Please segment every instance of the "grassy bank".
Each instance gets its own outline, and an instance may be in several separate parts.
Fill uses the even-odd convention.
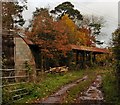
[[[104,70],[107,72],[104,72],[103,79],[103,89],[102,87],[103,90],[106,103],[110,104],[111,103],[114,105],[120,105],[120,100],[118,98],[118,94],[120,93],[117,93],[117,84],[114,70],[112,69],[114,68],[107,68],[107,70]]]

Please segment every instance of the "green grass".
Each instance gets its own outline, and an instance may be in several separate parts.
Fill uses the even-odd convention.
[[[9,86],[9,85],[2,88],[2,99],[3,103],[12,103],[14,101],[12,97],[18,94],[19,93],[21,94],[21,92],[17,92],[18,93],[14,92],[11,92],[11,91],[19,89],[26,87],[28,86],[25,84],[17,84],[13,85]]]
[[[116,104],[114,105],[119,105],[120,101],[118,101],[116,88],[116,80],[112,68],[99,67],[99,68],[90,69],[84,70],[74,71],[70,71],[67,73],[63,75],[55,74],[44,74],[37,77],[37,80],[39,80],[36,84],[32,83],[21,85],[20,86],[27,88],[28,92],[29,90],[29,95],[24,97],[22,97],[24,98],[15,102],[16,103],[27,103],[25,102],[31,103],[37,101],[37,99],[41,99],[46,97],[50,95],[56,91],[60,89],[60,87],[75,80],[79,78],[81,78],[85,75],[88,75],[90,79],[79,84],[74,87],[68,91],[68,96],[65,100],[65,101],[70,103],[75,101],[74,100],[79,93],[87,89],[87,88],[91,83],[96,74],[100,74],[103,75],[103,88],[102,88],[105,95],[104,94],[106,102],[108,103],[112,102]],[[19,88],[19,86],[16,86],[16,88]],[[10,87],[9,89],[11,89]]]
[[[113,103],[115,105],[120,105],[120,101],[118,97],[117,88],[117,84],[116,80],[115,73],[112,68],[108,68],[107,72],[104,73],[103,80],[103,89],[102,87],[104,94],[104,95],[106,102],[106,103],[110,104],[108,103]]]
[[[42,76],[38,77],[38,79],[41,78],[39,83],[35,84],[32,83],[28,85],[26,85],[30,93],[30,95],[26,97],[24,97],[24,99],[17,101],[15,102],[18,103],[23,103],[27,102],[30,103],[36,101],[36,99],[40,98],[38,99],[40,99],[44,98],[48,96],[59,89],[60,87],[66,84],[71,82],[72,81],[76,80],[76,79],[84,77],[82,76],[85,75],[88,71],[86,72],[82,70],[78,71],[72,71],[67,73],[63,75],[55,74],[47,74],[41,77]]]
[[[91,84],[95,78],[96,77],[95,73],[94,75],[92,71],[91,73],[88,74],[88,79],[85,81],[80,82],[80,83],[72,88],[67,92],[67,96],[64,100],[64,103],[75,103],[76,99],[80,93],[86,90],[87,90],[87,89]]]
[[[92,69],[82,70],[74,71],[70,71],[67,73],[63,75],[55,74],[47,74],[40,76],[37,77],[37,80],[41,81],[36,84],[31,83],[31,84],[25,86],[28,88],[28,89],[30,93],[29,96],[24,97],[22,100],[16,101],[16,103],[34,103],[34,102],[38,100],[36,99],[41,99],[46,97],[50,95],[56,91],[60,89],[60,87],[73,81],[79,78],[81,78],[85,75],[89,74],[90,75],[92,73],[94,73],[98,70],[96,68]],[[84,88],[84,85],[83,86]]]

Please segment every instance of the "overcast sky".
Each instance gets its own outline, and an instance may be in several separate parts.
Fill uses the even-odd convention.
[[[90,15],[103,16],[105,21],[106,21],[105,26],[102,30],[103,36],[99,37],[100,40],[105,41],[106,45],[108,43],[111,38],[112,35],[111,34],[118,26],[118,1],[120,0],[50,0],[52,1],[48,0],[28,0],[27,7],[28,5],[28,10],[26,10],[23,14],[26,21],[25,27],[26,26],[28,25],[28,20],[32,18],[32,12],[35,11],[36,6],[37,7],[41,8],[39,7],[54,9],[54,7],[55,7],[63,2],[67,1],[71,2],[74,6],[74,7],[80,11],[82,15]]]

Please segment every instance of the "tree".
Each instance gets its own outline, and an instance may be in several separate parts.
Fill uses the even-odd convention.
[[[91,30],[89,28],[85,27],[81,27],[81,29],[80,27],[77,33],[78,44],[81,45],[79,44],[86,46],[94,46],[94,42],[95,38],[94,36],[91,36]]]
[[[100,35],[101,35],[101,30],[103,26],[104,28],[104,25],[105,21],[103,17],[100,17],[92,15],[90,16],[84,16],[83,20],[80,27],[85,27],[90,29],[91,31],[91,37],[94,37],[94,40],[93,40],[96,44],[101,45],[99,44],[104,44],[100,41],[95,39]]]
[[[73,20],[74,21],[78,20],[82,20],[83,18],[79,11],[76,9],[74,9],[74,5],[72,4],[70,3],[72,2],[63,2],[63,3],[58,5],[58,6],[55,7],[55,9],[50,11],[52,14],[57,15],[57,19],[61,19],[63,15],[64,16],[66,14],[68,14],[69,18]]]
[[[33,15],[33,18],[31,26],[26,32],[27,37],[32,41],[33,41],[34,44],[39,46],[41,53],[42,57],[41,60],[44,60],[49,58],[53,58],[58,59],[62,56],[63,57],[65,57],[67,52],[70,50],[68,36],[67,36],[69,33],[68,27],[64,24],[62,20],[57,21],[53,21],[53,18],[49,15],[49,11],[45,8],[39,8],[41,9],[36,9],[36,10]],[[43,66],[43,65],[44,64],[40,65]]]
[[[76,44],[78,39],[76,37],[77,32],[77,28],[78,28],[74,22],[70,19],[68,14],[66,14],[61,18],[61,22],[62,20],[67,27],[68,27],[69,31],[68,37],[70,44]]]
[[[15,28],[15,24],[22,26],[25,22],[24,18],[23,20],[22,12],[26,9],[27,9],[25,2],[26,4],[26,0],[23,0],[23,1],[20,6],[20,2],[2,2],[2,25],[3,29],[11,29]]]
[[[113,49],[115,62],[115,67],[116,73],[118,84],[118,94],[120,91],[119,89],[120,85],[120,28],[118,28],[118,30],[117,28],[113,34],[113,45],[114,45]],[[120,95],[119,96],[120,98]]]
[[[69,29],[69,33],[71,34],[68,34],[68,37],[71,44],[74,44],[88,46],[92,46],[93,42],[93,40],[95,40],[93,36],[91,36],[91,30],[90,29],[86,27],[82,27],[80,28],[69,18],[67,14],[65,14],[61,19],[67,26]]]
[[[12,32],[10,31],[14,29],[14,30],[18,27],[15,27],[20,25],[21,27],[24,23],[25,22],[23,18],[22,13],[26,7],[25,2],[26,4],[26,0],[23,0],[22,4],[21,2],[3,2],[3,1],[1,2],[2,6],[2,15],[1,13],[2,19],[2,30],[3,28],[2,33],[3,31],[2,38],[2,56],[4,63],[2,66],[6,68],[14,68],[14,37]]]

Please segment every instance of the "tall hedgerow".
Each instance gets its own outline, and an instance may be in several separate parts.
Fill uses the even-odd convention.
[[[118,28],[118,30],[117,28],[113,34],[113,53],[114,51],[113,55],[114,54],[115,63],[115,67],[117,80],[118,85],[117,83],[118,87],[118,93],[119,93],[120,93],[120,33],[120,28]],[[119,98],[120,96],[119,94]]]

